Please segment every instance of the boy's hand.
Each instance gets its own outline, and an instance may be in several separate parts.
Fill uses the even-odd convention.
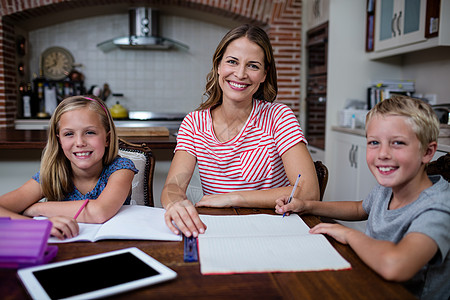
[[[284,214],[289,215],[291,211],[292,212],[296,212],[300,214],[304,213],[305,211],[305,201],[297,199],[298,198],[293,197],[290,203],[288,203],[289,199],[289,196],[284,196],[282,197],[277,199],[276,201],[275,212],[279,214]]]
[[[48,218],[52,223],[51,235],[57,237],[57,238],[62,240],[67,238],[71,238],[77,236],[79,233],[79,227],[77,222],[73,218],[64,216],[57,216],[53,217]]]
[[[321,223],[311,228],[309,232],[313,234],[326,234],[332,237],[339,242],[343,244],[348,244],[348,237],[347,239],[348,234],[349,234],[355,230],[339,224],[323,223]]]

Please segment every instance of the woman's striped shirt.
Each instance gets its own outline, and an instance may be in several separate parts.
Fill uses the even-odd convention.
[[[307,143],[297,119],[289,107],[284,104],[253,100],[253,107],[250,116],[239,134],[228,142],[219,142],[213,130],[211,114],[209,109],[192,112],[185,117],[178,132],[176,151],[184,150],[197,158],[198,167],[204,195],[225,193],[240,190],[254,190],[275,188],[289,185],[289,181],[286,175],[281,157],[288,149],[300,142]]]

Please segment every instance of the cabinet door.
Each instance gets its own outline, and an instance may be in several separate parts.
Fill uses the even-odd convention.
[[[365,137],[352,134],[337,132],[333,132],[334,137],[333,150],[333,163],[329,165],[330,176],[329,177],[329,183],[330,192],[325,200],[353,201],[363,200],[377,183],[369,169],[366,162],[366,141]]]
[[[329,181],[332,181],[332,185],[333,187],[331,197],[332,200],[346,201],[353,200],[357,200],[356,188],[357,180],[357,170],[353,161],[355,153],[355,145],[349,142],[349,141],[345,136],[339,135],[334,144],[335,147],[334,152],[334,167],[330,176]]]
[[[418,42],[425,40],[424,31],[425,33],[425,24],[426,0],[382,0],[377,1],[376,18],[376,34],[375,51],[385,50]]]
[[[355,160],[357,172],[357,181],[355,195],[356,193],[356,200],[363,200],[369,193],[377,183],[375,178],[371,172],[367,164],[366,157],[366,139],[362,137],[358,137],[354,142],[356,147]]]

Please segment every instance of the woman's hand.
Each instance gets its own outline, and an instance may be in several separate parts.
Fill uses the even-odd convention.
[[[238,195],[233,195],[229,193],[224,193],[226,194],[215,194],[207,195],[203,196],[201,200],[194,205],[197,207],[214,207],[218,208],[225,207],[229,207],[233,206],[233,199],[237,199]]]
[[[339,224],[323,223],[321,223],[311,228],[309,232],[313,234],[326,234],[332,237],[339,242],[343,244],[348,244],[348,241],[347,236],[355,230]]]
[[[64,216],[54,216],[56,217],[52,217],[48,218],[52,223],[51,235],[56,237],[61,240],[68,238],[76,237],[79,233],[79,227],[77,221],[72,218]]]
[[[186,200],[174,202],[167,205],[165,215],[165,221],[170,230],[178,235],[180,230],[185,236],[189,237],[192,235],[195,237],[197,237],[199,233],[204,233],[206,229],[206,225],[202,222],[192,202],[186,199]]]

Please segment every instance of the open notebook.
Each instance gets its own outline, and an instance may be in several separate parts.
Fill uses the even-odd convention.
[[[63,243],[81,241],[89,241],[93,242],[108,239],[148,240],[181,241],[182,239],[181,235],[175,235],[166,225],[164,219],[165,210],[161,208],[150,207],[138,205],[123,205],[115,216],[102,224],[79,223],[79,227],[80,231],[78,236],[69,239],[61,240],[51,236],[48,241],[50,243]]]
[[[199,215],[207,227],[205,234],[201,234],[198,239],[201,274],[220,274],[243,273],[272,272],[305,271],[334,270],[350,269],[351,265],[337,252],[323,235],[309,234],[309,228],[299,216],[295,214],[284,217],[276,215],[257,214],[259,215],[229,216],[221,216]]]

